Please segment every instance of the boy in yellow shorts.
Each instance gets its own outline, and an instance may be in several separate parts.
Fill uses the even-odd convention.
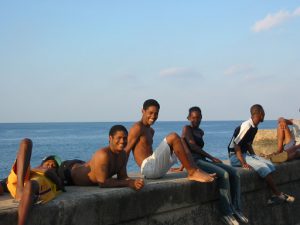
[[[32,141],[29,139],[23,139],[20,144],[19,151],[17,155],[17,158],[13,165],[10,173],[7,179],[6,183],[6,187],[3,187],[3,181],[0,189],[7,189],[14,198],[18,201],[20,201],[18,211],[18,225],[24,225],[28,216],[30,210],[34,203],[44,203],[49,201],[57,196],[60,192],[60,190],[64,191],[63,183],[57,174],[57,169],[60,164],[60,159],[56,156],[48,156],[42,161],[41,165],[35,168],[31,169],[30,166],[30,161],[32,150]]]

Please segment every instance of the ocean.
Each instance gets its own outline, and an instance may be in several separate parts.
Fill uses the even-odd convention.
[[[44,156],[55,154],[59,156],[62,160],[73,159],[80,159],[85,161],[89,160],[94,152],[100,148],[108,145],[108,134],[110,127],[116,124],[122,124],[129,130],[133,122],[97,122],[81,123],[78,122],[74,123],[0,123],[0,179],[6,177],[9,173],[11,166],[15,159],[20,141],[24,138],[30,138],[33,142],[33,150],[31,160],[32,167],[38,166]],[[202,121],[201,126],[205,133],[204,139],[205,143],[204,150],[208,152],[212,155],[221,159],[227,159],[227,147],[234,130],[242,121]],[[170,122],[157,121],[153,127],[155,131],[153,148],[155,149],[165,136],[171,132],[176,132],[181,135],[182,127],[189,123],[184,121]],[[276,127],[276,120],[269,120],[259,125],[259,129],[270,129]],[[128,172],[139,171],[131,153],[127,168]]]

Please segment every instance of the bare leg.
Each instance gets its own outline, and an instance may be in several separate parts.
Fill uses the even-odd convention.
[[[18,210],[18,225],[24,225],[26,222],[30,210],[34,203],[34,198],[37,193],[38,195],[39,188],[39,184],[35,181],[28,181],[25,185],[23,192],[23,194],[21,198]]]
[[[170,133],[166,138],[167,142],[171,147],[171,148],[176,155],[179,159],[182,164],[186,169],[188,173],[188,179],[190,180],[194,180],[200,182],[211,182],[214,180],[215,174],[209,174],[203,171],[198,168],[197,167],[192,158],[189,151],[185,149],[184,144],[181,140],[181,138],[175,133]]]
[[[278,196],[282,193],[280,192],[279,192],[275,184],[271,174],[268,174],[265,178],[265,179],[267,183],[267,184],[273,193],[274,194]]]
[[[278,124],[277,131],[277,137],[278,147],[278,151],[281,152],[285,149],[283,149],[284,144],[289,143],[292,139],[292,135],[287,123],[283,120]]]
[[[24,181],[26,173],[30,163],[31,154],[32,150],[32,141],[29,139],[23,139],[20,144],[19,151],[17,155],[17,163],[16,167],[17,175],[17,183],[16,200],[20,200],[23,192],[24,186]]]

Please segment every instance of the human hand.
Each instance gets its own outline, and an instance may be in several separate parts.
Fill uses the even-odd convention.
[[[245,163],[243,165],[242,163],[242,168],[247,169],[248,169],[248,170],[252,168],[249,164]]]
[[[144,180],[139,178],[140,179],[131,179],[129,185],[129,186],[135,190],[139,190],[143,188],[144,186]]]

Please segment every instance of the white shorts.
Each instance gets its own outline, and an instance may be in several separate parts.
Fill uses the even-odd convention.
[[[166,140],[166,138],[164,138],[164,139],[156,149],[151,156],[143,160],[141,167],[141,174],[146,178],[150,179],[154,179],[159,178],[165,175],[172,166],[173,164],[177,162],[177,158],[175,154],[171,154],[171,150]]]

